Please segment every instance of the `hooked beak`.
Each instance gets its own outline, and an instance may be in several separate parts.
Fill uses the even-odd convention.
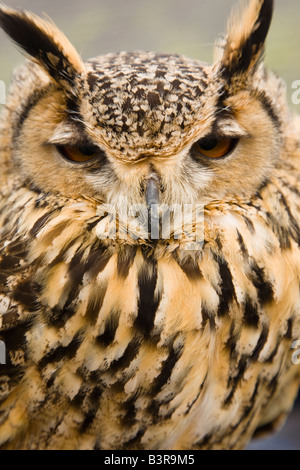
[[[145,197],[148,210],[148,228],[149,238],[156,244],[160,236],[160,223],[159,208],[160,198],[161,184],[159,176],[155,173],[151,173],[149,177],[147,178],[145,186]]]
[[[160,201],[160,182],[159,177],[157,174],[153,173],[147,178],[146,182],[145,191],[146,204],[147,202],[148,209],[151,209],[152,204],[153,205],[158,205]]]

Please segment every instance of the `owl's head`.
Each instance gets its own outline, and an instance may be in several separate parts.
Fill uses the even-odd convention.
[[[251,0],[246,8],[234,15],[230,21],[226,38],[216,46],[216,59],[212,66],[182,56],[141,52],[110,54],[84,62],[65,36],[52,24],[28,13],[13,10],[4,6],[0,7],[0,25],[6,32],[28,55],[27,63],[15,74],[4,116],[7,140],[11,150],[8,165],[14,177],[22,178],[32,188],[70,198],[87,197],[114,204],[119,196],[125,196],[133,203],[143,203],[147,197],[166,203],[202,203],[223,198],[251,197],[270,176],[280,157],[282,150],[286,111],[284,86],[274,75],[266,72],[261,59],[273,12],[273,0]]]

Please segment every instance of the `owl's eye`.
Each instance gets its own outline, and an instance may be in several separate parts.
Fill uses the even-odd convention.
[[[66,159],[70,161],[78,163],[82,163],[87,162],[91,160],[96,156],[99,151],[97,147],[89,145],[80,147],[73,145],[56,145],[57,149],[62,156]]]
[[[227,156],[231,153],[238,143],[238,139],[229,137],[223,137],[209,136],[201,140],[200,140],[194,144],[192,149],[194,153],[207,157],[214,159],[222,158]]]

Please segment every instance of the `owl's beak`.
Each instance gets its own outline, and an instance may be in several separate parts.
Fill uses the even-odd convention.
[[[147,179],[145,183],[145,197],[148,210],[148,231],[149,237],[153,242],[157,242],[160,237],[160,221],[159,210],[160,196],[161,184],[159,176],[155,173],[151,173]]]
[[[145,191],[146,204],[147,202],[148,209],[151,209],[152,204],[153,205],[158,205],[160,201],[160,182],[159,177],[157,174],[153,173],[147,178],[146,182]]]

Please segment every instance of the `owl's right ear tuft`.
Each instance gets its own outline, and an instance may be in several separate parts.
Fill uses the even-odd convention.
[[[274,0],[249,0],[243,10],[233,14],[229,22],[226,42],[221,60],[221,67],[228,80],[235,76],[245,75],[254,72],[263,54],[265,41],[271,24],[274,6]]]
[[[52,79],[65,86],[72,86],[74,82],[75,77],[83,72],[83,63],[78,53],[61,31],[53,24],[25,11],[19,11],[0,5],[0,26],[13,40],[18,45],[36,62],[46,70]]]

